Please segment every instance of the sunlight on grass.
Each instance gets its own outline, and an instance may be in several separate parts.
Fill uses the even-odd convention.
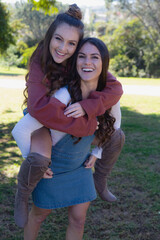
[[[117,78],[122,84],[123,85],[149,85],[156,86],[160,86],[160,79],[142,78],[134,78],[130,77],[132,78],[122,77],[117,77]]]
[[[142,114],[160,114],[160,97],[147,96],[133,95],[123,95],[120,101],[121,105],[121,107],[123,107],[125,106],[134,111],[138,112]]]
[[[25,75],[27,71],[26,69],[14,67],[10,67],[0,66],[0,75],[5,74],[5,75],[10,74]]]
[[[8,122],[13,121],[18,121],[19,118],[23,116],[22,109],[22,105],[24,98],[23,93],[21,89],[20,90],[14,89],[6,89],[0,88],[0,93],[1,99],[3,103],[3,104],[0,105],[0,114],[3,114],[3,118],[1,118],[1,122],[7,123]]]
[[[19,170],[19,166],[17,165],[18,166],[14,165],[11,165],[9,168],[6,166],[3,168],[2,173],[3,174],[8,178],[14,178],[12,177],[16,178]]]

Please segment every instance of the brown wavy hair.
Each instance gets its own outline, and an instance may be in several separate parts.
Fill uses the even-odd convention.
[[[109,66],[109,53],[107,48],[103,41],[97,38],[85,38],[80,42],[79,46],[76,51],[75,55],[75,59],[74,59],[71,71],[72,73],[72,78],[69,82],[68,84],[71,97],[72,103],[82,100],[82,96],[81,85],[80,77],[77,71],[76,67],[76,63],[78,55],[78,53],[81,48],[85,43],[89,43],[95,46],[99,51],[101,56],[102,62],[102,69],[101,73],[99,77],[98,83],[96,91],[101,91],[105,88],[106,84],[107,77],[107,73]],[[95,136],[98,138],[99,142],[99,146],[101,146],[105,141],[108,138],[113,134],[114,130],[114,126],[115,118],[110,115],[110,110],[112,109],[108,109],[103,115],[96,117],[99,122],[99,129],[95,132]],[[80,137],[79,140],[81,139]]]
[[[56,63],[53,59],[49,49],[50,42],[52,38],[53,34],[57,28],[59,26],[64,23],[77,28],[79,31],[79,39],[80,41],[83,37],[84,33],[84,25],[81,20],[82,18],[82,13],[80,9],[76,4],[72,4],[66,12],[58,14],[56,18],[52,23],[47,31],[45,36],[43,40],[39,43],[36,49],[33,53],[30,59],[28,67],[29,71],[26,75],[25,78],[26,82],[27,82],[29,78],[29,74],[33,62],[40,64],[42,70],[44,74],[44,78],[42,80],[42,84],[43,84],[49,89],[48,94],[51,94],[51,88],[53,92],[55,90],[56,90],[65,85],[68,78],[68,75],[69,69],[72,63],[73,55],[69,60],[68,58],[67,64],[65,67],[60,64]],[[23,105],[27,105],[28,94],[28,90],[26,86],[24,92],[25,99]]]

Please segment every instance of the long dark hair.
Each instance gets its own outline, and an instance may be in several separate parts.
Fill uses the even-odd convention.
[[[84,33],[84,25],[81,20],[82,18],[82,14],[80,9],[76,4],[72,4],[71,6],[70,4],[68,11],[58,14],[56,18],[52,23],[47,31],[45,36],[43,40],[39,43],[36,49],[33,53],[30,59],[29,64],[29,71],[25,77],[26,82],[27,82],[29,78],[29,74],[32,66],[33,61],[34,62],[40,65],[42,70],[44,74],[44,78],[42,79],[42,83],[45,85],[53,90],[59,89],[61,86],[65,85],[65,79],[68,78],[68,69],[71,65],[71,64],[73,57],[72,58],[68,59],[66,67],[62,66],[62,64],[59,64],[54,61],[50,52],[49,48],[50,42],[54,33],[58,26],[59,26],[64,23],[77,28],[79,31],[79,39],[80,41],[83,37]],[[24,104],[27,104],[28,92],[27,86],[25,90],[24,89],[24,93],[25,99]]]
[[[85,43],[89,43],[95,46],[99,51],[101,56],[102,64],[102,69],[101,73],[99,77],[98,83],[96,91],[101,91],[105,88],[107,80],[107,73],[109,66],[109,52],[104,42],[97,38],[84,38],[80,43],[78,48],[77,49],[75,54],[75,58],[73,62],[72,69],[71,68],[72,76],[71,81],[68,82],[70,95],[71,95],[72,103],[82,100],[82,96],[81,85],[80,77],[77,71],[76,67],[76,63],[79,51]],[[110,110],[112,109],[108,109],[103,115],[96,117],[99,122],[99,129],[97,130],[95,134],[96,136],[99,140],[99,146],[103,144],[105,140],[111,136],[114,131],[114,127],[113,127],[115,120],[115,118],[110,115]]]

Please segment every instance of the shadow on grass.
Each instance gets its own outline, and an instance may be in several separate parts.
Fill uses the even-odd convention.
[[[19,76],[24,75],[21,73],[17,74],[19,73],[0,73],[0,76],[7,76],[11,77],[16,76],[14,77]]]
[[[160,156],[160,141],[159,137],[160,127],[160,116],[152,114],[150,115],[143,115],[126,107],[122,107],[122,127],[126,136],[126,142],[119,159],[114,168],[108,182],[109,187],[118,198],[117,202],[111,204],[103,201],[99,197],[92,202],[88,212],[85,228],[84,240],[117,240],[121,239],[126,240],[149,240],[153,239],[158,240],[160,231],[159,218],[159,212],[160,206],[159,202],[160,194],[159,190],[160,182],[160,178],[159,174],[160,170],[159,162]],[[0,161],[0,168],[2,169],[0,177],[0,209],[1,225],[0,229],[1,239],[22,239],[22,230],[15,226],[13,218],[13,212],[14,196],[16,189],[16,174],[7,174],[13,166],[20,166],[22,159],[15,142],[10,133],[16,122],[11,122],[9,125],[1,124]],[[54,211],[47,219],[42,226],[38,239],[44,240],[53,239],[64,239],[67,222],[67,209],[59,209]]]

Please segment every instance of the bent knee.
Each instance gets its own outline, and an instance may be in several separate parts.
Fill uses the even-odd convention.
[[[44,156],[49,158],[51,157],[51,153],[52,143],[50,133],[48,129],[44,127],[41,127],[43,128],[37,130],[32,134],[31,141],[31,147],[30,152],[36,152]]]
[[[53,210],[46,209],[42,209],[38,208],[35,206],[34,206],[31,211],[30,214],[30,216],[28,217],[32,218],[33,221],[38,224],[42,223],[51,212]]]
[[[48,215],[49,214],[45,215],[42,215],[34,216],[34,218],[33,218],[35,223],[39,225],[40,224],[45,220]]]
[[[85,217],[84,216],[82,217],[70,217],[69,219],[69,223],[73,226],[78,229],[80,229],[84,228],[85,222]]]
[[[123,145],[125,141],[125,135],[122,129],[120,127],[118,130],[117,128],[111,137],[111,141],[113,146],[115,144],[116,145],[123,146]]]

